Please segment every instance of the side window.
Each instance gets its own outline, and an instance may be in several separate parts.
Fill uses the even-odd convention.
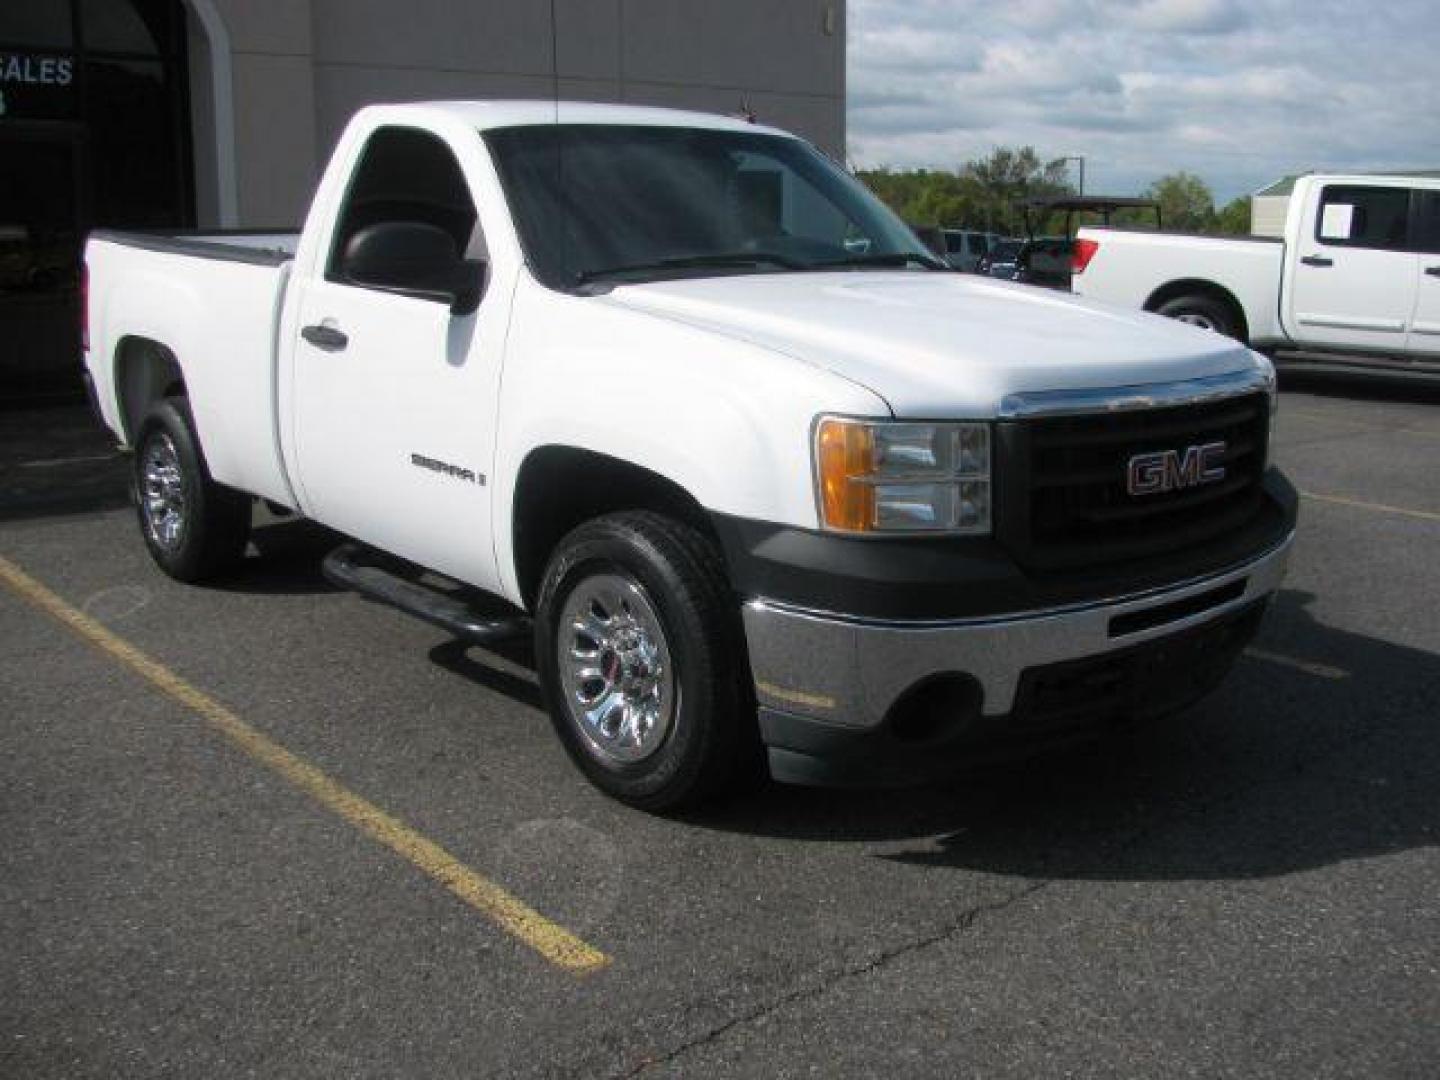
[[[1415,228],[1415,249],[1423,253],[1440,254],[1440,191],[1422,191],[1417,194]]]
[[[389,127],[374,131],[358,161],[340,211],[326,270],[327,281],[344,282],[339,268],[343,255],[354,236],[371,226],[391,222],[421,223],[441,230],[452,240],[457,257],[483,254],[483,238],[479,235],[478,214],[461,170],[450,148],[436,136],[420,129]]]
[[[846,252],[853,253],[856,236],[851,220],[807,178],[788,165],[764,153],[747,151],[735,155],[735,187],[740,206],[740,218],[749,237],[762,239],[787,238],[825,257],[843,257]]]
[[[1323,189],[1316,225],[1315,238],[1324,245],[1389,250],[1406,250],[1410,192],[1403,188],[1330,185]]]

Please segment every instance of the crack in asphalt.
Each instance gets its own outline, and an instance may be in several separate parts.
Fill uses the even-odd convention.
[[[895,960],[945,942],[965,933],[982,917],[999,913],[1039,892],[1061,878],[1050,878],[1032,882],[1002,899],[977,905],[964,911],[958,918],[931,933],[882,951],[865,961],[844,967],[828,976],[821,975],[820,981],[799,986],[728,1019],[656,1057],[645,1058],[623,1072],[613,1074],[614,1080],[628,1080],[657,1067],[672,1063],[697,1048],[712,1044],[737,1027],[753,1023],[792,1004],[819,997],[846,980],[863,977],[883,968]]]
[[[752,1024],[793,1004],[821,997],[842,982],[872,974],[898,959],[947,942],[971,929],[981,918],[1001,912],[1055,884],[1074,878],[1063,873],[1037,880],[1003,898],[967,909],[956,919],[933,932],[882,951],[863,962],[847,966],[829,975],[819,974],[819,981],[809,981],[733,1016],[656,1057],[646,1057],[624,1071],[612,1075],[613,1080],[627,1080],[676,1061],[696,1049],[713,1044],[736,1028]],[[1375,739],[1375,732],[1362,730],[1340,741],[1308,762],[1296,761],[1292,775],[1238,786],[1205,800],[1196,810],[1205,815],[1250,793],[1274,785],[1284,785],[1318,775],[1317,768],[1359,744]],[[1125,854],[1161,828],[1153,824],[1134,829],[1117,847],[1117,854]]]

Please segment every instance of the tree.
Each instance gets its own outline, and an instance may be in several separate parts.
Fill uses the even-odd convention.
[[[1247,196],[1240,196],[1228,203],[1214,215],[1214,232],[1226,235],[1249,235],[1251,231],[1252,217],[1251,199]]]
[[[916,224],[963,227],[1010,233],[1023,231],[1023,216],[1017,204],[1026,197],[1068,193],[1071,189],[1066,181],[1064,161],[1043,163],[1032,147],[1011,148],[997,147],[987,157],[970,161],[954,172],[921,170],[899,172],[886,169],[862,171],[856,175],[878,196],[906,220]]]
[[[969,223],[974,218],[981,198],[974,184],[954,172],[919,170],[903,172],[880,169],[858,172],[858,178],[903,218],[912,223],[950,227]]]
[[[1032,147],[996,147],[989,155],[966,162],[957,171],[935,170],[893,171],[887,168],[858,172],[859,179],[906,220],[917,225],[972,228],[1014,234],[1024,232],[1024,217],[1019,204],[1027,198],[1072,193],[1063,159],[1044,163]],[[1210,187],[1197,175],[1182,170],[1156,179],[1142,194],[1160,203],[1165,228],[1228,235],[1246,235],[1250,232],[1251,210],[1249,197],[1238,197],[1217,210]],[[1154,228],[1154,212],[1124,209],[1113,217],[1115,225]],[[1063,216],[1054,214],[1047,220],[1032,216],[1031,226],[1037,235],[1060,230]]]
[[[1064,159],[1043,164],[1033,147],[1018,148],[996,147],[988,157],[966,163],[960,175],[973,179],[983,194],[984,227],[1012,234],[1022,232],[1024,217],[1019,205],[1024,199],[1039,196],[1068,194],[1072,190],[1067,180]],[[1043,231],[1043,223],[1036,222],[1037,231]]]
[[[1211,230],[1215,216],[1213,195],[1204,181],[1192,173],[1182,171],[1159,178],[1147,188],[1143,195],[1160,203],[1164,228],[1202,232]]]

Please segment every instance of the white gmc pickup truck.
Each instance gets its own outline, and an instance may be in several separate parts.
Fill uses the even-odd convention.
[[[862,186],[806,143],[781,131],[713,116],[619,106],[516,102],[422,104],[364,109],[343,134],[300,235],[179,237],[97,232],[88,245],[87,368],[102,419],[134,456],[140,531],[158,566],[184,582],[221,573],[241,557],[257,497],[354,538],[325,560],[330,577],[480,645],[530,633],[556,732],[579,767],[608,794],[650,810],[677,807],[723,789],[764,762],[780,780],[822,783],[914,783],[996,751],[1070,740],[1113,723],[1169,712],[1192,702],[1223,676],[1281,582],[1297,515],[1294,492],[1266,461],[1275,376],[1268,360],[1219,335],[1034,289],[949,272]]]
[[[1163,314],[1237,338],[1260,350],[1296,350],[1315,355],[1333,354],[1422,369],[1440,365],[1440,179],[1373,175],[1308,175],[1297,179],[1289,202],[1284,239],[1207,237],[1088,227],[1078,233],[1071,288],[1078,295]]]

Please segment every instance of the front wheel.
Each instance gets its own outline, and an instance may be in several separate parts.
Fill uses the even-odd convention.
[[[251,510],[249,496],[213,482],[200,450],[188,404],[185,398],[169,398],[157,403],[146,416],[140,428],[134,461],[136,498],[140,527],[147,549],[158,566],[174,579],[194,583],[219,575],[239,561],[249,538]]]
[[[575,763],[597,787],[623,802],[653,812],[679,809],[720,793],[740,773],[753,726],[744,715],[744,653],[738,618],[718,553],[708,539],[688,525],[650,512],[624,512],[605,516],[579,526],[560,543],[547,568],[536,607],[536,663],[556,732]]]

